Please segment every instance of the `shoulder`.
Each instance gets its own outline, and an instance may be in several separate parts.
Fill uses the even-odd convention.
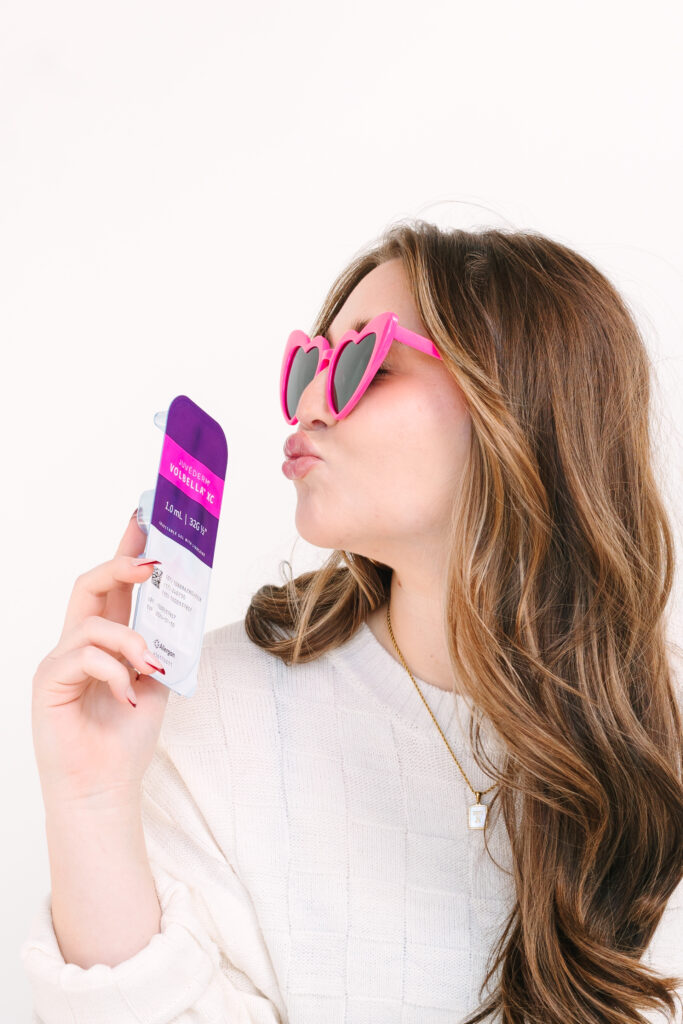
[[[163,724],[162,739],[165,745],[199,743],[238,741],[236,733],[257,736],[271,732],[278,714],[286,708],[304,710],[308,705],[333,702],[335,693],[335,681],[339,668],[334,650],[328,650],[310,661],[290,664],[252,641],[247,633],[243,617],[205,632],[198,669],[196,690],[191,697],[182,696],[171,689]]]
[[[203,648],[211,648],[246,643],[253,644],[246,631],[244,617],[229,622],[206,632],[203,641]]]
[[[643,962],[663,974],[683,975],[683,879],[674,890],[668,901],[650,942],[642,957]]]
[[[643,959],[661,973],[672,973],[683,976],[683,879],[680,880],[669,899]],[[677,644],[669,643],[668,648],[672,670],[672,684],[681,712],[683,716],[683,652]]]
[[[243,617],[206,632],[203,641],[198,674],[198,690],[223,689],[237,683],[243,688],[254,686],[287,671],[287,666],[281,658],[262,648],[249,637]]]
[[[282,659],[261,648],[250,639],[246,631],[244,619],[240,618],[206,632],[203,639],[198,669],[196,690],[191,697],[182,696],[171,689],[162,728],[163,745],[203,745],[224,742],[227,725],[234,721],[236,715],[249,714],[249,707],[261,703],[273,692],[276,679],[288,670]]]

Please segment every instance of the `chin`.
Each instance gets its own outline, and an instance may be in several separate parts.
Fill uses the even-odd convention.
[[[298,513],[295,517],[295,525],[297,532],[302,539],[308,543],[316,547],[334,549],[343,547],[343,540],[341,543],[339,536],[330,532],[329,528],[312,523],[307,517],[299,516]]]

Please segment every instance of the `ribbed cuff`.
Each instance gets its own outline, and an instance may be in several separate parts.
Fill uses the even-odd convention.
[[[35,1012],[45,1024],[167,1024],[200,1001],[219,969],[219,951],[199,919],[186,884],[171,879],[162,892],[158,893],[161,909],[161,931],[139,952],[115,966],[96,964],[86,969],[74,964],[65,962],[58,945],[51,915],[51,892],[46,896],[33,923],[30,936],[21,946],[21,958],[32,986]]]

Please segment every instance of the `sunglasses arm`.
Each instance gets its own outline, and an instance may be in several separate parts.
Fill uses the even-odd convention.
[[[429,339],[396,324],[393,333],[394,339],[410,347],[441,360],[441,355],[433,342]]]

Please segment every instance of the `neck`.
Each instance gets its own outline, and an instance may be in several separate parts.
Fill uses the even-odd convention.
[[[448,654],[446,639],[442,623],[441,585],[424,586],[424,582],[411,581],[394,569],[391,580],[390,603],[391,625],[396,642],[412,675],[442,690],[453,691],[454,677]],[[379,642],[398,663],[402,664],[392,641],[387,624],[387,603],[385,602],[368,616],[367,624]]]

